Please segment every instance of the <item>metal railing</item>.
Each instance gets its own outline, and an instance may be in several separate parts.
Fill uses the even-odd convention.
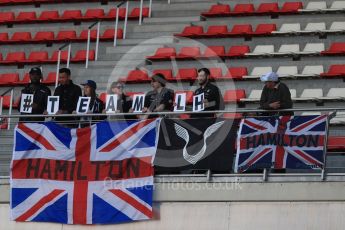
[[[7,130],[10,130],[10,126],[12,113],[13,105],[14,87],[12,87],[10,88],[0,95],[0,119],[2,122],[5,118],[7,122]],[[3,117],[3,96],[7,95],[10,91],[10,103],[8,113],[8,117]]]
[[[281,177],[300,176],[309,177],[314,181],[328,181],[330,176],[334,178],[338,177],[342,177],[344,181],[345,173],[328,173],[327,170],[340,169],[342,170],[345,169],[344,167],[326,167],[326,158],[325,158],[324,169],[319,170],[314,173],[285,173],[281,174],[277,173],[271,173],[266,169],[263,170],[262,173],[250,174],[243,173],[239,174],[229,173],[231,174],[217,174],[213,176],[210,170],[206,170],[204,174],[199,174],[194,177],[202,177],[208,180],[212,177],[230,177],[234,178],[241,177],[255,177],[255,180],[261,180],[257,178],[259,178],[263,181],[275,181],[275,178]],[[119,119],[125,119],[122,117],[128,115],[130,113],[102,114],[75,114],[53,115],[30,115],[10,114],[6,115],[0,114],[0,118],[14,118],[29,117],[58,118],[62,117],[75,118],[101,116],[107,116],[108,118]],[[243,114],[244,117],[261,117],[258,115],[253,115],[254,113],[267,112],[267,110],[251,109],[238,109],[236,110],[230,110],[208,111],[197,112],[198,114],[215,113],[219,115],[229,113],[233,114],[238,113]],[[345,108],[333,108],[313,108],[307,109],[301,108],[281,110],[274,110],[274,112],[284,112],[288,111],[299,112],[310,112],[315,111],[320,112],[328,112],[329,119],[333,119],[338,111],[345,111]],[[184,112],[163,112],[141,113],[136,113],[135,114],[159,115],[163,115],[178,119],[178,115],[185,114],[195,114],[196,112],[188,111]],[[186,175],[171,175],[174,177],[178,177],[191,176],[190,174]],[[325,141],[325,150],[327,150],[327,138]],[[93,123],[99,120],[91,120]],[[327,154],[325,154],[325,157],[330,156]],[[75,120],[74,120],[74,122],[80,122]],[[129,115],[133,115],[134,113],[132,113]],[[156,177],[159,178],[160,176]],[[328,127],[327,130],[328,133]]]
[[[58,52],[58,56],[56,72],[55,87],[55,89],[58,85],[59,71],[61,63],[61,54],[62,50],[66,47],[68,47],[68,50],[67,63],[66,67],[69,68],[70,61],[71,49],[71,42],[67,42],[69,43],[66,43],[60,47],[59,46]]]

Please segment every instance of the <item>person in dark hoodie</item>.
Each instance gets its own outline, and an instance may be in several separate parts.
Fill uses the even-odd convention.
[[[81,88],[77,85],[72,82],[71,77],[71,73],[70,69],[66,68],[61,68],[59,71],[59,86],[55,89],[54,96],[59,96],[59,109],[57,113],[57,115],[62,114],[72,114],[73,111],[76,110],[77,105],[79,97],[82,96],[82,92]],[[55,120],[64,124],[67,126],[72,128],[77,127],[76,118],[64,117],[56,117]]]
[[[282,82],[281,83],[277,74],[273,72],[270,72],[260,77],[261,81],[265,83],[261,96],[260,101],[260,109],[268,110],[272,110],[291,109],[293,105],[290,92],[288,87]],[[291,115],[295,114],[291,111],[285,111],[275,112],[274,111],[261,114],[267,116],[274,115]]]
[[[21,95],[24,94],[33,94],[32,110],[30,114],[37,114],[43,115],[47,108],[47,102],[48,98],[51,94],[51,90],[46,86],[42,84],[41,85],[42,76],[42,72],[40,68],[39,67],[35,67],[30,70],[29,74],[30,78],[30,82],[29,84],[25,86],[25,88],[21,90]],[[18,120],[21,122],[41,122],[45,120],[45,118],[43,117],[22,117]],[[22,115],[26,114],[30,113],[21,113]],[[19,110],[21,107],[21,105],[19,105]]]

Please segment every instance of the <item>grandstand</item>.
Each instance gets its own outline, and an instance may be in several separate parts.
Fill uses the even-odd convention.
[[[18,114],[17,107],[21,89],[29,80],[28,71],[35,66],[42,67],[44,81],[54,92],[57,66],[71,68],[73,81],[78,84],[88,79],[96,81],[98,85],[97,93],[104,99],[107,90],[113,81],[121,80],[126,83],[125,91],[130,95],[136,92],[146,92],[150,90],[150,77],[155,73],[163,73],[168,81],[167,86],[177,91],[187,91],[187,101],[191,104],[191,94],[198,86],[195,81],[198,68],[207,67],[211,69],[211,79],[222,91],[229,117],[240,116],[247,110],[257,108],[263,86],[259,79],[262,74],[272,71],[277,72],[284,83],[289,86],[294,104],[295,114],[308,115],[332,114],[336,116],[330,120],[328,148],[325,172],[287,170],[287,174],[224,174],[214,175],[209,171],[203,174],[157,175],[155,197],[157,216],[153,221],[132,224],[131,229],[283,229],[343,229],[344,224],[345,172],[345,112],[344,108],[345,100],[345,1],[327,0],[323,1],[303,0],[298,1],[282,0],[269,1],[255,0],[214,1],[210,0],[130,0],[123,2],[115,0],[0,0],[0,75],[1,115]],[[13,145],[13,130],[18,118],[11,118],[9,125],[5,123],[0,125],[0,218],[8,229],[43,228],[48,226],[65,229],[69,226],[30,223],[17,223],[8,221],[9,183],[10,164]],[[87,41],[90,34],[90,47]],[[199,189],[193,187],[196,183]]]

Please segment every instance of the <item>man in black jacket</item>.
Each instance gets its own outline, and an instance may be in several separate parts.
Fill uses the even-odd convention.
[[[291,99],[291,95],[288,87],[284,83],[280,82],[277,73],[271,72],[264,75],[260,78],[262,82],[266,82],[262,92],[260,100],[260,109],[271,110],[289,109],[292,108],[293,104]],[[278,112],[280,113],[275,112],[262,114],[265,115],[293,115],[293,112],[285,111],[287,112]]]
[[[21,90],[21,94],[33,94],[32,110],[31,114],[38,114],[42,115],[47,108],[47,102],[48,96],[52,95],[51,94],[51,90],[46,86],[42,84],[41,83],[42,77],[42,73],[40,68],[39,67],[35,67],[30,70],[29,74],[30,78],[30,82],[25,88]],[[22,117],[18,120],[21,122],[40,122],[45,120],[45,118],[43,117]],[[23,115],[29,113],[20,113]],[[22,108],[20,104],[19,109]]]
[[[198,95],[204,93],[204,111],[224,110],[224,103],[222,95],[218,87],[214,85],[209,82],[210,72],[208,68],[202,68],[198,70],[198,75],[197,80],[199,84],[199,88],[195,90],[194,95]],[[206,113],[202,114],[192,114],[191,118],[192,117],[215,117],[215,113]]]
[[[59,86],[55,89],[54,96],[59,96],[59,109],[57,113],[58,114],[72,114],[73,111],[76,110],[77,105],[79,97],[82,96],[82,92],[81,88],[77,85],[75,85],[71,79],[71,73],[70,69],[66,68],[61,68],[59,71]],[[76,119],[75,118],[63,117],[56,117],[55,120],[58,121],[62,121],[69,127],[77,127]]]

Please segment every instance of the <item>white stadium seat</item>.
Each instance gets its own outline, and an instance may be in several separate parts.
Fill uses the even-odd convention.
[[[252,79],[253,78],[259,78],[264,74],[268,73],[269,72],[273,72],[272,67],[254,67],[251,72],[249,76],[243,76],[244,79],[248,78]]]

